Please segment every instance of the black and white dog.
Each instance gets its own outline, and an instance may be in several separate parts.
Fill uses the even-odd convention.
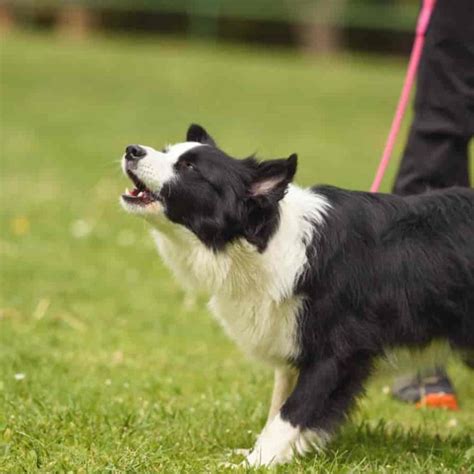
[[[121,201],[125,211],[143,216],[152,226],[159,253],[184,287],[204,290],[210,294],[210,308],[231,338],[247,353],[271,365],[275,370],[275,384],[267,424],[247,457],[248,464],[254,466],[288,462],[295,453],[303,454],[324,444],[346,415],[369,375],[375,358],[395,346],[423,346],[436,339],[446,339],[454,349],[467,350],[474,347],[474,189],[455,189],[409,197],[349,191],[327,186],[303,189],[291,183],[296,172],[297,156],[260,162],[254,158],[234,159],[220,149],[201,126],[191,125],[185,141],[158,151],[146,146],[129,145],[123,158],[123,169],[136,187],[122,195]]]

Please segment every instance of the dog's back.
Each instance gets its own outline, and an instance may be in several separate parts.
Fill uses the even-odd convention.
[[[474,190],[463,188],[453,188],[448,190],[431,192],[423,195],[404,198],[413,210],[404,218],[398,222],[398,231],[408,239],[412,239],[423,255],[419,267],[415,261],[414,267],[431,297],[431,301],[426,301],[424,311],[431,324],[440,331],[440,336],[449,334],[449,341],[456,347],[474,347]]]
[[[316,187],[314,191],[327,197],[332,207],[325,230],[314,244],[316,248],[312,271],[300,283],[300,290],[312,296],[313,314],[324,315],[328,325],[345,327],[346,336],[363,338],[362,344],[369,350],[376,350],[376,346],[423,345],[437,338],[447,338],[456,348],[474,347],[474,189],[456,188],[407,197],[347,191],[329,187]],[[323,304],[330,300],[333,306],[330,310]],[[315,333],[308,327],[303,330],[308,334]]]

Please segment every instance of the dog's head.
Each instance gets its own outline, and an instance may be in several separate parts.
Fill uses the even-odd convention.
[[[165,219],[189,229],[207,246],[215,250],[221,249],[230,241],[242,236],[262,251],[279,223],[279,204],[295,174],[297,165],[297,156],[293,154],[288,158],[260,162],[252,157],[241,160],[231,157],[217,147],[215,142],[201,126],[193,124],[188,129],[185,142],[169,146],[160,151],[146,146],[132,145],[127,147],[122,162],[124,173],[133,181],[134,189],[121,195],[121,203],[126,211],[146,217],[150,221]]]

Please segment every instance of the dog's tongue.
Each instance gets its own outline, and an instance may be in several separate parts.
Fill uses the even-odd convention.
[[[138,188],[134,188],[131,190],[128,188],[125,189],[125,194],[131,196],[136,197],[138,196],[140,192]]]

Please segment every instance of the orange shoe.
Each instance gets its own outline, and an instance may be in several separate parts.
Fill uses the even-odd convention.
[[[451,410],[458,410],[459,406],[454,389],[444,369],[438,367],[423,375],[417,374],[416,376],[408,378],[400,379],[396,381],[392,389],[392,393],[393,397],[401,401],[415,404],[416,408],[441,408]]]
[[[416,403],[416,408],[422,408],[426,407],[433,408],[442,408],[450,410],[459,410],[459,406],[455,394],[451,393],[451,394],[440,392],[438,393],[433,393],[427,394],[421,398],[419,402]]]

